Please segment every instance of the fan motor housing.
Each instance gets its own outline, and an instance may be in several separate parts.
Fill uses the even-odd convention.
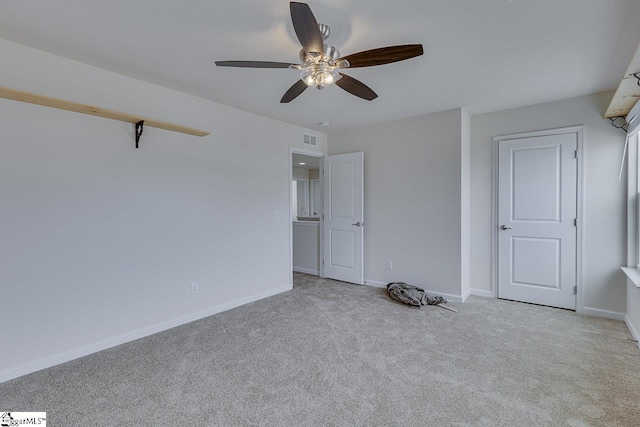
[[[312,56],[307,54],[302,48],[299,53],[299,57],[302,63],[319,62],[333,62],[340,58],[340,51],[333,46],[326,44],[322,46],[324,51],[322,57],[316,59]]]
[[[302,49],[299,54],[299,57],[302,63],[310,63],[325,62],[330,63],[336,61],[340,56],[340,52],[333,45],[323,44],[323,53],[322,57],[317,57],[312,55],[308,55],[307,52]],[[330,35],[330,27],[325,24],[318,24],[321,36],[323,41],[326,41]]]

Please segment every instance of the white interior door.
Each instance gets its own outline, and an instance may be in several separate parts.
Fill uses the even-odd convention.
[[[576,266],[577,158],[577,133],[562,134],[500,141],[498,145],[498,288],[498,298],[514,300],[570,309],[576,309]]]
[[[363,229],[364,225],[363,206],[363,164],[364,152],[345,154],[324,157],[324,167],[323,188],[324,194],[323,250],[324,276],[330,278],[358,284],[364,284],[363,263]]]

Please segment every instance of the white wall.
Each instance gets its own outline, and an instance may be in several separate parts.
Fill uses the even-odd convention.
[[[337,154],[361,151],[365,153],[364,176],[365,226],[364,231],[365,279],[368,284],[383,285],[392,281],[402,281],[448,296],[461,297],[461,147],[462,109],[448,111],[329,135],[328,154]],[[393,260],[393,270],[385,270],[385,260]]]
[[[19,102],[0,99],[0,283],[2,290],[2,315],[0,335],[11,351],[0,351],[0,381],[82,355],[254,299],[289,289],[289,145],[302,146],[303,129],[8,42],[0,40],[2,64],[1,86],[122,111],[212,131],[210,136],[201,138],[145,127],[139,151],[134,148],[133,125]],[[315,133],[319,149],[326,150],[326,135]],[[191,295],[191,282],[199,282],[199,293]],[[275,220],[274,210],[284,214]]]
[[[471,118],[471,288],[480,294],[493,292],[491,277],[491,236],[493,231],[491,225],[493,137],[503,135],[581,125],[585,126],[584,173],[584,265],[583,284],[585,313],[621,319],[625,310],[625,277],[618,267],[625,265],[626,243],[626,203],[625,182],[618,183],[618,174],[625,138],[624,132],[611,126],[610,121],[602,117],[612,97],[612,93],[598,94],[475,116]]]

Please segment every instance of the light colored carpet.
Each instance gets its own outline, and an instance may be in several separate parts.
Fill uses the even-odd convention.
[[[450,426],[569,426],[640,426],[640,351],[622,322],[581,316],[568,311],[511,302],[473,297],[465,304],[450,304],[460,311],[456,314],[434,306],[415,310],[389,300],[384,289],[363,287],[296,274],[296,287],[292,291],[27,376],[0,385],[0,410],[46,411],[51,426],[263,425],[267,426],[356,425],[404,426],[417,425]]]

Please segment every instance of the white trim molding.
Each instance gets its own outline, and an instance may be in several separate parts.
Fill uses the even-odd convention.
[[[640,348],[640,332],[633,324],[630,318],[626,315],[624,317],[624,321],[634,340],[638,341],[637,342],[638,347]]]
[[[638,135],[633,135],[628,140],[627,163],[627,267],[620,267],[627,277],[626,294],[626,312],[624,320],[627,327],[633,337],[637,342],[640,349],[640,324],[634,324],[634,320],[639,319],[638,314],[640,310],[640,272],[639,249],[640,241],[638,238],[638,209],[639,199],[638,194],[640,177],[638,173],[639,162]]]
[[[314,270],[301,267],[298,267],[294,266],[293,269],[294,272],[297,272],[311,275],[318,276],[319,276],[319,270]]]
[[[637,268],[625,267],[621,267],[621,269],[625,274],[630,281],[638,288],[640,288],[640,272]]]
[[[617,320],[624,321],[625,319],[625,313],[606,310],[588,307],[583,307],[580,314]]]
[[[584,228],[585,220],[584,197],[584,167],[585,161],[584,138],[584,125],[508,135],[494,137],[493,150],[492,220],[491,251],[491,291],[483,291],[481,296],[487,296],[487,292],[494,298],[498,298],[498,239],[498,150],[499,142],[508,140],[567,134],[576,134],[577,138],[578,161],[577,168],[577,213],[576,266],[576,284],[577,288],[576,305],[576,313],[589,314],[600,317],[619,318],[610,316],[619,316],[621,313],[595,309],[587,309],[584,305],[583,272],[584,264]]]
[[[381,288],[387,289],[388,282],[381,282],[368,279],[364,279],[364,284],[367,286]]]
[[[491,291],[475,289],[470,289],[470,295],[486,298],[495,298],[493,292]]]
[[[44,369],[48,368],[132,341],[164,331],[250,303],[291,290],[292,286],[284,286],[218,305],[180,317],[138,329],[98,342],[65,352],[46,357],[23,365],[0,371],[0,383],[13,379]]]

